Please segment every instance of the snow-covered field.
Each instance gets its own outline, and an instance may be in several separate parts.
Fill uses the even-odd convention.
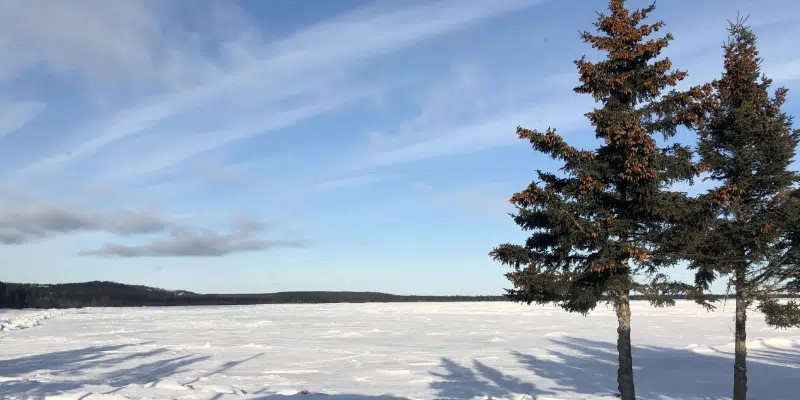
[[[210,400],[255,399],[399,400],[404,399],[612,399],[616,386],[615,319],[611,310],[600,309],[586,317],[568,314],[556,308],[505,303],[408,303],[400,304],[280,305],[229,307],[93,309],[57,311],[0,311],[0,322],[5,327],[0,336],[0,399],[107,399],[206,399]],[[634,304],[634,352],[638,395],[642,399],[720,399],[729,397],[732,366],[731,302],[724,311],[709,313],[690,302],[681,302],[672,309],[654,309],[642,303]],[[756,312],[749,319],[749,390],[751,400],[800,399],[800,330],[776,330],[766,327]]]
[[[20,330],[37,326],[46,320],[66,313],[72,312],[72,310],[37,310],[33,311],[25,310],[0,310],[0,331]]]

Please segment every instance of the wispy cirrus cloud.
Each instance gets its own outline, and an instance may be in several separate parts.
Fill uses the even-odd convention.
[[[432,199],[435,203],[445,205],[454,205],[468,212],[484,216],[495,217],[504,217],[509,213],[514,211],[514,207],[507,202],[509,197],[508,193],[512,193],[512,189],[507,184],[495,182],[493,183],[483,183],[473,184],[443,191],[444,192],[434,194]]]
[[[800,58],[788,60],[778,63],[773,63],[767,66],[766,73],[779,84],[788,85],[795,87],[798,87],[795,81],[800,80]]]
[[[514,110],[507,110],[477,121],[472,120],[462,121],[451,126],[437,129],[405,143],[399,143],[379,149],[369,148],[363,150],[363,156],[348,168],[354,170],[372,169],[416,162],[439,157],[470,154],[475,152],[520,143],[514,131],[518,125],[534,128],[551,126],[563,133],[568,133],[582,126],[585,120],[583,115],[592,105],[591,99],[575,97],[567,97],[549,104],[531,104],[527,107],[520,107]]]
[[[28,176],[32,173],[48,174],[55,169],[89,163],[98,152],[113,152],[115,147],[137,148],[132,145],[140,137],[152,135],[144,141],[153,143],[140,153],[149,167],[132,170],[123,165],[120,173],[124,178],[158,171],[177,165],[195,155],[222,147],[234,140],[250,138],[312,117],[325,110],[341,106],[343,99],[358,97],[359,93],[342,91],[330,93],[330,86],[344,82],[351,82],[360,65],[372,59],[495,16],[540,3],[536,0],[507,0],[492,2],[443,0],[406,6],[385,3],[356,10],[301,30],[275,42],[248,43],[251,55],[238,63],[212,62],[211,72],[197,83],[146,99],[103,120],[95,121],[71,135],[71,143],[55,149],[52,154],[31,163],[19,170],[17,176]],[[146,44],[154,39],[150,25],[142,22],[142,35]],[[112,171],[121,166],[109,156],[103,163],[111,165],[103,170]],[[171,147],[175,150],[150,157],[153,148],[159,148]],[[129,157],[139,158],[128,150]],[[216,127],[208,131],[208,125]]]
[[[348,170],[367,170],[414,163],[440,157],[469,154],[519,143],[514,131],[517,126],[541,129],[551,126],[564,135],[583,129],[591,134],[591,128],[583,115],[597,105],[589,96],[571,93],[577,81],[578,75],[572,64],[564,64],[558,73],[513,75],[515,79],[508,82],[472,65],[455,64],[446,78],[428,87],[418,102],[419,112],[392,131],[369,131],[366,144]],[[676,39],[664,54],[672,59],[675,68],[689,71],[689,78],[680,85],[686,87],[717,78],[722,68],[722,52],[720,46],[726,35],[727,19],[720,17],[710,23],[718,30],[709,33],[707,15],[700,14],[689,21],[667,20],[668,30],[675,33]],[[764,70],[780,84],[785,84],[797,79],[797,65],[796,52],[786,52],[794,33],[800,32],[799,15],[767,12],[758,13],[748,20],[757,31],[765,30],[762,49],[771,56],[764,64]],[[706,14],[719,13],[719,10],[705,10]],[[509,68],[510,72],[519,73],[515,68]],[[577,51],[574,58],[581,57]],[[576,36],[575,44],[581,40]],[[736,6],[744,6],[740,1]]]
[[[173,213],[200,216],[245,208],[279,214],[275,207],[297,208],[326,195],[326,207],[348,207],[349,196],[332,196],[333,189],[359,190],[359,201],[378,203],[392,196],[400,203],[409,194],[379,187],[388,176],[427,180],[468,188],[473,179],[506,180],[495,176],[476,178],[457,171],[472,162],[468,155],[523,145],[514,133],[517,126],[541,129],[554,127],[577,145],[594,139],[584,114],[595,106],[590,97],[570,93],[578,78],[572,61],[586,51],[571,26],[588,28],[592,15],[574,17],[569,7],[537,0],[380,2],[312,22],[284,20],[276,33],[267,13],[244,12],[245,2],[202,2],[192,9],[150,0],[122,4],[83,0],[54,5],[37,0],[0,3],[0,42],[0,55],[12,60],[0,67],[0,87],[26,90],[10,90],[0,105],[0,120],[0,140],[22,146],[3,146],[0,181],[33,187],[54,197],[78,187],[115,188],[115,196],[94,202],[116,210],[130,209],[137,196],[152,196]],[[658,14],[677,37],[669,51],[677,68],[688,68],[693,79],[715,78],[722,67],[718,44],[724,39],[724,19],[714,6],[701,9],[691,22],[682,17],[682,6],[660,5]],[[231,232],[208,230],[200,223],[182,233],[172,229],[160,231],[157,245],[118,243],[96,249],[98,254],[169,253],[167,243],[198,243],[211,237],[226,241]],[[776,23],[794,33],[791,16],[764,14],[759,23],[769,38],[765,53],[787,48],[791,38],[774,39]],[[796,53],[768,59],[765,68],[781,80],[791,80]],[[457,193],[464,198],[478,197],[491,188],[480,186]],[[86,95],[114,97],[110,103],[84,105]],[[714,14],[720,31],[710,35],[702,21]],[[31,83],[41,76],[58,88],[46,91]],[[118,235],[107,226],[87,225],[89,231]],[[569,35],[556,33],[549,19],[569,28]],[[451,157],[450,169],[430,161]],[[113,212],[101,212],[110,222],[119,217]],[[507,19],[492,26],[486,21],[502,16]],[[18,139],[36,134],[37,144]],[[546,156],[533,160],[548,169]],[[536,46],[522,43],[524,37],[532,37]],[[495,203],[494,196],[473,203]],[[508,157],[509,164],[527,162]],[[225,254],[224,245],[211,253]]]
[[[0,100],[0,138],[6,135],[13,133],[33,120],[45,109],[46,105],[40,102],[27,101],[5,102]]]
[[[35,68],[43,68],[61,79],[76,80],[94,90],[122,90],[161,87],[177,87],[205,76],[217,68],[199,50],[191,35],[158,17],[158,2],[107,2],[100,0],[82,0],[55,3],[41,0],[10,0],[0,3],[0,53],[4,61],[0,69],[0,82],[12,80],[28,73]]]
[[[341,189],[369,185],[380,181],[387,177],[376,174],[365,174],[361,175],[356,175],[319,182],[311,185],[311,189],[315,191],[321,191]]]
[[[276,110],[263,116],[255,116],[229,126],[211,131],[190,132],[171,135],[169,146],[161,146],[165,140],[154,135],[141,139],[135,148],[140,148],[141,152],[130,154],[131,148],[119,148],[106,153],[105,157],[120,160],[131,160],[116,165],[103,173],[100,177],[105,177],[107,181],[126,181],[167,170],[198,155],[231,143],[273,133],[294,125],[304,120],[310,119],[335,110],[363,98],[376,91],[385,90],[384,88],[377,87],[361,90],[352,87],[340,97],[313,102],[307,105],[287,110]],[[147,152],[147,148],[156,150]]]

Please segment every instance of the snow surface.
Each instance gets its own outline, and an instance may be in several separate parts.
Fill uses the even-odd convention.
[[[289,305],[151,308],[104,308],[58,311],[0,312],[3,325],[14,328],[0,333],[0,399],[140,400],[195,399],[202,400],[313,400],[500,399],[614,399],[616,371],[616,322],[611,309],[601,308],[586,317],[566,313],[551,306],[528,306],[511,303],[398,303],[390,304]],[[658,310],[640,302],[633,305],[633,336],[637,393],[640,399],[724,399],[731,393],[732,351],[732,304],[711,314],[691,302],[679,302],[676,307]],[[778,330],[766,327],[761,316],[754,312],[749,319],[749,391],[751,400],[800,399],[800,329]]]
[[[27,310],[0,310],[0,331],[18,330],[38,326],[43,321],[72,311],[70,310],[37,310],[33,311]]]

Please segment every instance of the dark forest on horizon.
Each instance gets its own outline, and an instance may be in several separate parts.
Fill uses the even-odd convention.
[[[281,304],[394,302],[446,302],[505,301],[504,296],[429,296],[397,295],[374,292],[299,291],[255,294],[202,294],[181,290],[167,290],[138,285],[132,285],[102,281],[79,283],[50,284],[0,283],[0,308],[59,308],[106,307],[173,306],[230,305]]]
[[[256,294],[202,294],[180,290],[167,290],[138,285],[132,285],[101,281],[79,283],[49,284],[0,283],[0,308],[38,308],[42,309],[53,308],[108,307],[236,305],[281,304],[365,303],[416,302],[476,302],[509,301],[505,295],[470,296],[466,295],[438,296],[410,295],[397,295],[375,292],[298,291]],[[725,295],[714,295],[721,300]],[[631,296],[635,300],[639,296]],[[676,300],[683,296],[675,296]]]

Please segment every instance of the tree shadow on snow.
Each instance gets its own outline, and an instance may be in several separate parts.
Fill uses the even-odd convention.
[[[41,398],[79,389],[85,386],[104,385],[119,388],[129,385],[141,385],[157,382],[185,370],[188,366],[211,358],[207,356],[197,356],[187,355],[144,362],[142,361],[168,351],[164,349],[159,349],[118,355],[114,352],[136,345],[116,345],[112,346],[95,346],[79,349],[41,354],[13,359],[0,360],[0,376],[11,379],[0,383],[0,399],[12,395],[25,398]],[[64,378],[56,381],[22,379],[23,376],[40,370],[48,375]],[[82,371],[97,368],[107,368],[112,370],[88,379],[83,376]],[[115,368],[121,363],[135,360],[140,362],[129,368]]]
[[[538,390],[531,384],[493,368],[474,359],[471,366],[462,365],[448,358],[442,358],[440,366],[441,372],[433,372],[429,373],[437,379],[430,384],[430,388],[436,391],[434,398],[438,400],[463,400],[477,398],[517,398],[527,395],[526,400],[536,400],[538,395],[553,393]],[[274,394],[256,398],[256,400],[397,400],[410,400],[406,398],[391,395],[337,394],[310,393],[306,394],[284,395]]]
[[[409,400],[411,399],[398,397],[391,395],[379,395],[375,396],[359,394],[337,394],[311,393],[305,394],[299,393],[301,394],[289,395],[281,395],[277,394],[260,397],[251,400]]]
[[[195,364],[210,359],[210,356],[184,355],[167,358],[154,358],[169,350],[161,348],[136,352],[132,347],[150,344],[148,343],[98,346],[39,354],[12,359],[0,360],[0,377],[4,378],[0,383],[0,399],[13,396],[17,398],[45,398],[79,390],[88,386],[105,386],[114,388],[102,394],[113,394],[130,385],[142,386],[155,384],[187,371]],[[342,394],[332,395],[309,393],[300,393],[292,396],[274,394],[266,387],[260,391],[252,394],[246,398],[261,400],[295,399],[300,400],[409,400],[403,398],[386,395],[380,396],[371,396],[355,394]],[[258,354],[244,359],[225,362],[216,369],[179,384],[188,389],[193,389],[191,385],[207,377],[222,373],[263,355]],[[103,373],[92,373],[90,377],[86,377],[86,370],[101,369]],[[38,372],[45,374],[41,380],[29,377]],[[137,361],[128,367],[120,367],[122,362]],[[211,396],[212,399],[230,398],[222,394]],[[47,376],[60,378],[57,380],[47,380]]]
[[[615,344],[579,338],[551,339],[547,355],[538,356],[512,352],[522,367],[550,383],[547,391],[476,360],[470,365],[462,365],[450,359],[442,358],[439,370],[430,373],[436,380],[430,383],[437,399],[446,400],[481,398],[518,398],[527,394],[526,400],[534,400],[541,396],[557,396],[562,391],[590,397],[613,394],[616,390],[617,353]],[[86,386],[103,386],[113,388],[105,394],[114,393],[130,385],[139,386],[153,384],[189,371],[194,364],[208,360],[211,356],[187,355],[165,357],[166,348],[136,351],[135,347],[142,343],[110,346],[95,346],[79,349],[41,354],[0,361],[0,399],[13,395],[24,398],[39,398],[77,391]],[[732,354],[710,349],[700,352],[684,349],[637,346],[633,349],[637,393],[642,400],[663,398],[698,399],[728,397],[731,390]],[[800,347],[771,347],[766,345],[749,353],[749,393],[752,399],[786,400],[797,399],[796,381],[800,374]],[[301,393],[296,395],[279,395],[265,387],[259,391],[248,394],[247,398],[261,400],[407,400],[400,397],[386,395]],[[246,359],[226,362],[204,377],[224,372],[260,356],[256,354]],[[188,388],[203,377],[198,376],[181,384]],[[44,374],[43,380],[25,379],[40,371]],[[87,377],[86,370],[100,371]],[[47,376],[59,378],[50,381]],[[229,398],[220,394],[218,399]]]
[[[36,371],[42,370],[53,369],[62,372],[66,370],[68,365],[89,364],[100,361],[104,355],[104,352],[115,351],[132,346],[128,344],[123,345],[105,346],[95,346],[79,349],[39,354],[35,355],[0,361],[0,376],[8,377],[21,375]]]
[[[678,398],[683,399],[703,399],[729,397],[732,390],[732,354],[710,349],[706,352],[697,352],[687,349],[640,346],[634,346],[633,350],[637,397],[644,399]],[[511,353],[538,376],[553,381],[558,390],[586,395],[608,395],[616,391],[617,352],[615,344],[579,338],[553,339],[554,348],[563,350],[549,350],[547,358],[515,352]],[[748,355],[748,391],[752,399],[786,400],[798,398],[796,383],[800,375],[800,348],[772,350],[753,350]]]
[[[552,393],[539,390],[531,383],[524,382],[518,378],[503,373],[474,359],[472,368],[459,364],[451,359],[443,358],[440,363],[444,373],[434,372],[430,374],[438,379],[430,384],[431,389],[436,390],[436,398],[443,400],[459,400],[477,398],[490,398],[522,396],[527,394],[529,399],[534,400],[540,395]]]
[[[192,380],[184,383],[182,383],[186,386],[191,387],[191,385],[197,382],[215,375],[220,374],[240,365],[260,357],[264,355],[263,352],[241,360],[229,361],[224,363],[221,367],[202,376],[198,376]]]

